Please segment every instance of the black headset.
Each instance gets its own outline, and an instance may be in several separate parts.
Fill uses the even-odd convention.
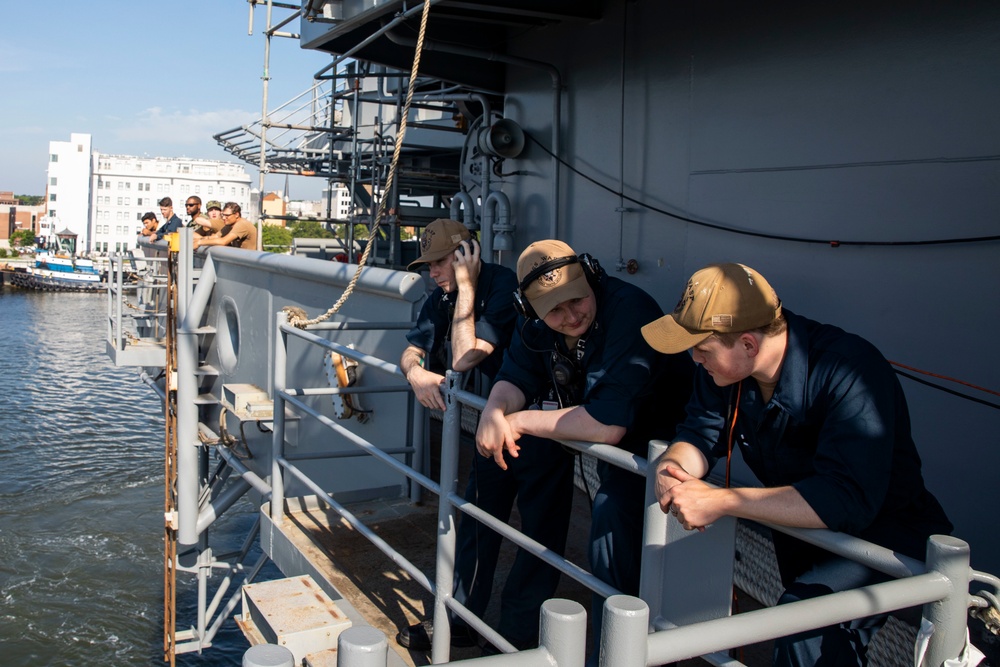
[[[569,256],[551,259],[541,264],[530,271],[519,284],[518,289],[514,292],[513,299],[515,308],[519,314],[530,320],[540,320],[537,314],[524,293],[531,284],[541,276],[555,270],[572,264],[579,263],[583,269],[585,277],[593,290],[597,293],[603,270],[597,260],[589,254],[585,253],[578,256]]]

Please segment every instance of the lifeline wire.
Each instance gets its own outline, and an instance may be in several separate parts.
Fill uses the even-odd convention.
[[[828,245],[832,247],[847,246],[916,246],[987,242],[1000,240],[1000,235],[946,239],[939,239],[919,241],[848,241],[815,239],[795,237],[738,229],[697,219],[668,211],[629,196],[609,186],[582,172],[546,147],[529,134],[524,134],[547,154],[555,159],[561,164],[584,179],[614,195],[648,210],[698,226],[741,235],[767,239],[803,243]]]

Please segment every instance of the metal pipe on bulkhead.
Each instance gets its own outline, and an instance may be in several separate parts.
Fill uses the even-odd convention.
[[[561,129],[561,74],[555,66],[549,63],[470,48],[443,44],[425,39],[423,46],[423,51],[435,51],[499,62],[532,69],[539,69],[548,73],[552,79],[553,89],[553,111],[551,149],[553,156],[552,202],[552,219],[550,223],[550,238],[560,238],[558,233],[559,197],[561,166],[559,161]],[[415,40],[388,30],[385,35],[396,44],[415,47]],[[484,183],[483,192],[487,193],[486,183],[488,178],[489,169],[484,169]]]
[[[502,191],[492,191],[483,203],[482,215],[483,223],[482,244],[483,248],[482,253],[483,258],[493,259],[493,255],[497,250],[494,245],[494,231],[499,237],[502,233],[509,235],[514,229],[510,222],[510,200]],[[513,250],[512,237],[507,248],[507,242],[501,244],[500,251]],[[508,236],[501,236],[502,239],[511,238]]]
[[[471,231],[475,227],[474,210],[474,204],[470,194],[464,191],[459,191],[454,195],[450,204],[450,215],[451,219],[462,222]]]

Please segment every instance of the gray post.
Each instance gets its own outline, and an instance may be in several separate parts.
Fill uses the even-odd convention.
[[[539,646],[543,648],[552,656],[554,663],[560,667],[581,667],[585,664],[587,619],[586,612],[583,606],[575,601],[554,598],[545,601],[541,607],[540,626],[540,639]]]
[[[287,647],[271,644],[261,644],[249,648],[244,654],[242,661],[242,667],[294,667],[295,662],[293,653]]]
[[[444,396],[446,404],[442,432],[440,479],[441,494],[439,498],[435,587],[434,628],[432,639],[432,661],[435,665],[449,661],[451,633],[445,601],[452,596],[456,544],[455,509],[447,498],[455,491],[457,484],[457,470],[460,429],[461,404],[454,396],[461,373],[447,371]]]
[[[427,429],[427,411],[416,399],[414,394],[409,397],[412,409],[413,421],[411,425],[411,440],[413,447],[413,454],[410,459],[410,465],[424,475],[429,474],[429,468],[430,458],[425,433]],[[412,480],[409,482],[410,488],[410,501],[417,504],[422,498],[423,488]]]
[[[952,584],[951,593],[944,599],[924,605],[923,616],[933,624],[934,628],[923,664],[927,667],[940,667],[945,660],[957,657],[962,651],[966,642],[968,591],[970,575],[970,548],[966,542],[952,536],[934,535],[928,539],[926,562],[927,570],[943,574]]]
[[[655,617],[661,613],[662,604],[661,599],[666,574],[663,551],[667,542],[667,524],[666,517],[660,509],[655,494],[655,476],[656,460],[668,449],[668,443],[657,439],[649,442],[647,457],[648,463],[646,481],[645,509],[640,577],[640,598],[646,601],[652,611],[651,616]]]
[[[338,651],[337,663],[338,667],[385,667],[387,663],[388,644],[385,635],[380,631],[370,626],[354,626],[341,633],[338,638]]]
[[[196,334],[181,325],[187,313],[188,295],[191,287],[192,238],[188,229],[189,234],[181,234],[181,251],[176,258],[178,265],[176,290],[178,303],[175,315],[177,382],[176,432],[177,442],[176,473],[177,477],[178,535],[178,553],[183,554],[197,546],[199,541],[197,527],[200,489],[199,472],[198,408],[195,402],[198,392],[196,373],[198,362],[198,343]],[[189,553],[188,558],[183,560],[190,560],[194,555]],[[193,562],[186,562],[182,565],[193,565]]]
[[[646,662],[648,650],[647,641],[649,618],[649,608],[641,599],[624,595],[616,595],[608,598],[604,606],[599,658],[599,666],[604,667],[646,667]]]
[[[283,518],[284,488],[279,458],[283,456],[285,432],[285,400],[279,393],[286,389],[287,375],[287,348],[288,336],[282,329],[288,322],[287,312],[279,311],[276,320],[276,327],[273,384],[273,400],[272,449],[270,517],[276,525],[281,525]]]

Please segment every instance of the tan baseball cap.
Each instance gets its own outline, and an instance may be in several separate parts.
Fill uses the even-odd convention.
[[[420,239],[421,255],[407,266],[408,270],[413,270],[421,264],[436,261],[454,252],[458,247],[461,241],[471,239],[471,234],[466,226],[454,220],[441,218],[435,220],[427,225]]]
[[[533,271],[547,262],[568,258],[576,259],[576,253],[564,242],[556,240],[545,240],[532,243],[521,253],[517,265],[517,275],[523,296],[528,300],[538,317],[543,319],[554,307],[567,300],[588,296],[590,288],[581,265],[577,260],[536,276],[527,286],[523,284],[526,277]]]
[[[673,312],[642,327],[642,334],[651,347],[663,353],[672,354],[685,351],[705,340],[713,333],[737,333],[755,329],[771,324],[781,313],[781,303],[773,289],[761,274],[743,264],[728,263],[711,265],[698,271],[690,278],[679,302]]]

